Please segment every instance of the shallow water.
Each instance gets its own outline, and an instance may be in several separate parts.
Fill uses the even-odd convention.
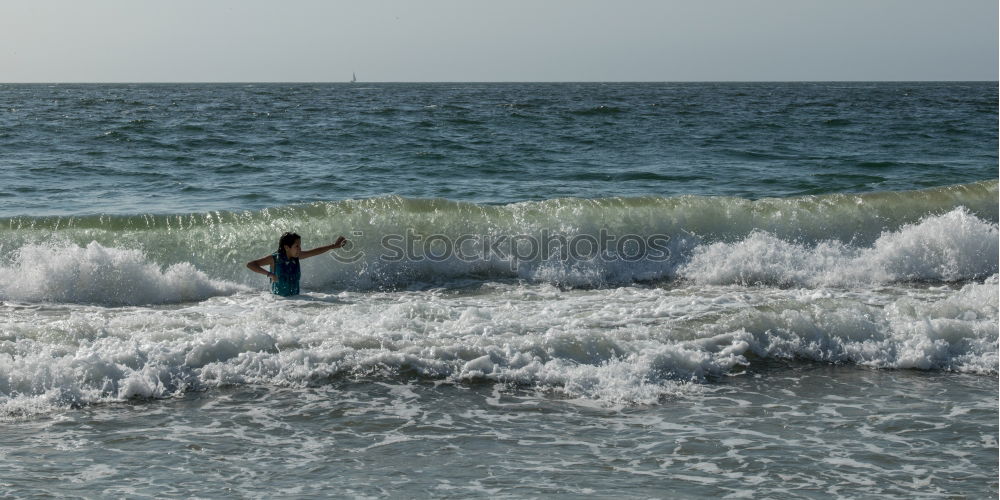
[[[629,496],[746,497],[989,496],[997,491],[996,377],[871,369],[793,362],[768,362],[742,376],[725,377],[707,385],[692,385],[653,404],[610,408],[592,401],[490,384],[444,384],[423,380],[333,381],[306,389],[224,388],[151,403],[115,404],[58,412],[39,419],[4,424],[4,488],[8,493],[96,496],[351,496],[518,497]]]

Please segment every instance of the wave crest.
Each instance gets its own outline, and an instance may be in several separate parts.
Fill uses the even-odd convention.
[[[822,241],[812,246],[786,241],[766,232],[758,231],[735,243],[716,243],[695,248],[690,260],[679,271],[680,276],[700,283],[719,284],[798,286],[846,286],[909,281],[958,281],[984,278],[998,273],[998,227],[974,216],[963,206],[945,214],[927,217],[915,224],[904,226],[897,231],[883,233],[871,247],[854,247],[835,240]]]
[[[303,262],[303,290],[372,290],[454,280],[518,279],[567,287],[601,287],[681,278],[707,284],[756,284],[786,286],[849,286],[902,281],[959,281],[982,278],[997,272],[997,182],[991,181],[919,191],[829,195],[757,200],[711,197],[559,199],[494,206],[437,199],[427,200],[388,197],[281,207],[256,212],[67,218],[17,218],[0,225],[0,267],[12,278],[0,285],[0,299],[121,305],[182,302],[249,290],[266,290],[267,280],[244,269],[245,262],[273,253],[277,236],[288,229],[303,235],[303,247],[323,245],[344,234],[353,244],[353,259],[342,249]],[[527,239],[542,243],[554,239],[582,242],[602,255],[597,258],[562,257],[557,247],[553,253],[521,254],[513,250]],[[433,259],[436,249],[429,242],[473,243],[472,259],[453,255]],[[649,242],[645,249],[629,257],[630,245],[601,247],[605,233],[627,243]],[[404,237],[417,242],[415,258],[385,259],[401,248]],[[395,250],[386,246],[386,236],[399,236]],[[496,252],[484,242],[506,241]]]
[[[106,247],[95,242],[82,247],[71,244],[53,245],[30,244],[20,247],[14,254],[9,265],[0,267],[0,271],[6,278],[0,285],[0,294],[7,300],[38,302],[92,303],[112,306],[174,303],[204,300],[209,297],[232,294],[248,288],[240,285],[213,279],[187,262],[177,263],[164,268],[150,261],[144,253],[138,250]]]

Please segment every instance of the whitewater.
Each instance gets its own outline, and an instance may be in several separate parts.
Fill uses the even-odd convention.
[[[431,200],[381,199],[301,206],[237,214],[195,214],[183,216],[8,220],[4,231],[2,299],[6,308],[2,388],[5,411],[169,396],[189,390],[240,384],[308,385],[312,381],[378,369],[456,381],[482,379],[549,388],[605,401],[650,403],[671,392],[677,384],[725,375],[748,365],[747,355],[858,364],[876,367],[933,369],[996,375],[997,358],[997,184],[993,182],[906,193],[749,201],[723,198],[557,200],[495,207]],[[355,237],[414,228],[444,234],[539,234],[544,228],[571,234],[594,232],[598,226],[633,235],[662,232],[671,249],[663,256],[588,254],[573,260],[517,252],[460,259],[442,252],[388,261],[393,252]],[[357,241],[344,256],[304,262],[304,296],[284,301],[267,295],[262,281],[242,268],[256,235],[263,254],[268,237],[294,221],[308,242],[335,224]]]

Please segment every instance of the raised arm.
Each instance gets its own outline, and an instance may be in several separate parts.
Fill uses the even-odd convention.
[[[348,241],[341,235],[334,244],[319,247],[309,250],[305,250],[301,251],[299,255],[299,259],[309,258],[326,252],[333,249],[341,247]]]
[[[246,267],[252,271],[261,274],[267,275],[271,281],[277,281],[277,277],[273,272],[265,270],[262,266],[266,265],[271,267],[272,271],[274,268],[274,257],[270,255],[247,263]]]

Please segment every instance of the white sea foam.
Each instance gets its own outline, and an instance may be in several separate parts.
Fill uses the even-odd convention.
[[[751,352],[759,356],[857,364],[880,368],[943,370],[988,374],[996,373],[998,361],[997,288],[993,283],[967,285],[957,292],[948,294],[939,300],[929,301],[903,297],[881,307],[861,301],[835,298],[789,303],[780,308],[757,308],[739,312],[714,325],[711,329],[730,330],[735,338],[745,339]]]
[[[49,244],[29,244],[21,247],[10,257],[8,265],[0,266],[0,272],[5,278],[0,284],[0,296],[5,300],[36,302],[91,303],[109,305],[159,304],[204,300],[209,297],[234,293],[247,287],[213,279],[187,262],[176,263],[165,268],[151,261],[141,250],[109,248],[94,242],[82,247],[67,243]]]
[[[191,390],[233,385],[302,386],[343,378],[393,379],[416,376],[462,383],[484,380],[550,390],[609,403],[654,403],[664,396],[698,391],[703,381],[740,372],[760,358],[783,358],[857,364],[880,368],[938,370],[995,374],[997,365],[997,285],[995,276],[985,283],[969,283],[960,288],[889,288],[879,290],[791,289],[697,286],[670,289],[629,287],[610,289],[561,291],[548,285],[488,285],[472,294],[435,290],[418,292],[315,294],[288,300],[261,294],[238,293],[180,307],[111,309],[95,306],[50,306],[7,305],[0,326],[0,393],[6,414],[28,413],[49,407],[128,399],[168,397]]]
[[[758,231],[739,241],[732,243],[720,242],[696,248],[690,260],[679,271],[680,276],[700,283],[829,286],[867,285],[903,281],[956,281],[980,278],[996,274],[998,267],[998,226],[981,220],[961,207],[945,214],[927,217],[915,224],[904,226],[897,231],[883,232],[871,247],[858,247],[835,240],[820,241],[814,244],[804,244],[783,240],[769,233]]]

